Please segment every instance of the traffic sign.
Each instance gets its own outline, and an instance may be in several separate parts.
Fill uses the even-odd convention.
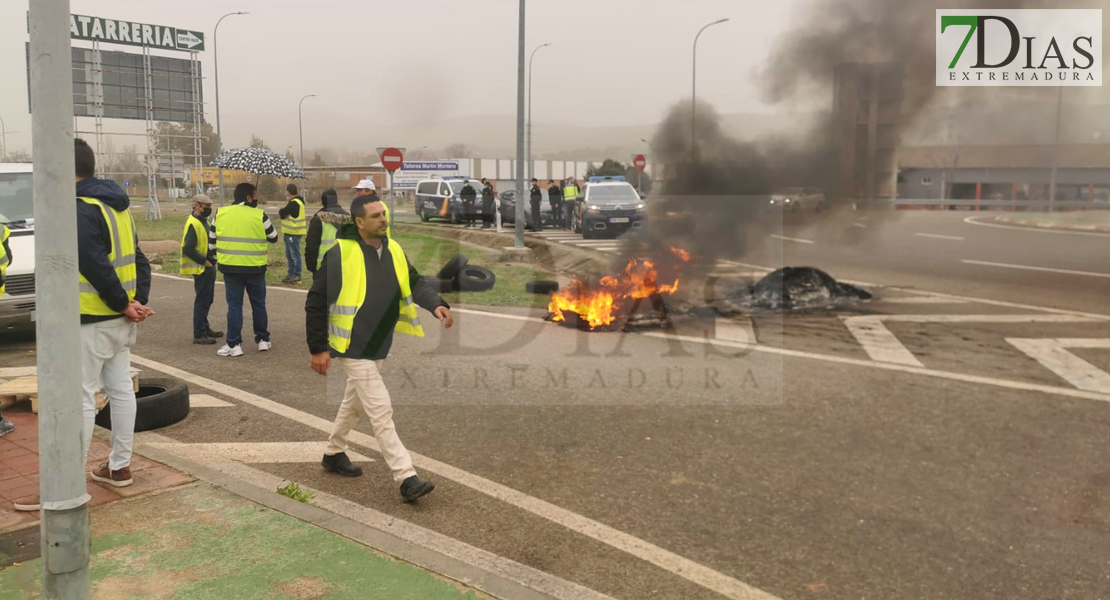
[[[633,163],[637,171],[644,172],[647,164],[645,156],[642,154],[634,156]]]
[[[380,154],[382,164],[385,169],[391,173],[401,168],[403,163],[403,153],[400,149],[389,147],[391,148],[385,148]]]
[[[129,181],[125,181],[124,183],[124,187],[127,188],[131,187],[131,182]]]

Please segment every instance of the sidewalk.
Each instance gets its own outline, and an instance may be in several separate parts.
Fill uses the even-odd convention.
[[[488,598],[410,564],[392,558],[359,543],[191,477],[166,465],[135,455],[132,466],[135,484],[127,488],[107,488],[90,481],[92,538],[91,574],[93,599],[112,600],[131,598],[326,599],[452,600]],[[41,570],[38,524],[39,513],[17,513],[12,508],[11,499],[38,493],[37,416],[18,406],[4,413],[17,424],[17,430],[0,439],[0,582],[0,598],[7,600],[33,600],[41,597]],[[94,437],[89,464],[96,465],[109,452],[108,444]]]
[[[1032,227],[1092,232],[1110,232],[1110,211],[1102,210],[1095,210],[1091,211],[1071,211],[1050,213],[1046,212],[1013,213],[994,217],[994,222]]]

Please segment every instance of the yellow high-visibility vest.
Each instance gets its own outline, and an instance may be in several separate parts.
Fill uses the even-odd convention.
[[[364,252],[358,240],[339,239],[337,243],[340,253],[342,273],[341,288],[336,302],[329,306],[329,346],[336,352],[342,354],[348,351],[356,315],[364,303],[367,289]],[[395,327],[396,332],[420,337],[424,336],[412,295],[407,260],[403,250],[399,244],[390,240],[388,246],[393,262],[401,292],[400,310],[399,319]]]
[[[117,211],[97,199],[80,196],[79,200],[99,208],[108,227],[111,240],[108,258],[113,265],[117,278],[127,294],[128,300],[134,300],[137,288],[136,248],[134,223],[129,210]],[[82,315],[97,316],[112,316],[122,314],[108,307],[97,291],[87,279],[79,273],[80,311]]]
[[[576,184],[571,183],[564,187],[563,192],[563,196],[565,201],[576,201],[579,191]]]
[[[335,245],[338,229],[334,224],[321,220],[322,232],[317,261],[317,270],[321,269],[324,263],[324,258],[327,252]]]
[[[217,259],[220,264],[231,266],[264,267],[268,262],[268,243],[263,222],[264,212],[258,208],[253,208],[244,204],[234,204],[219,209],[216,216],[215,225],[217,241]]]
[[[209,241],[208,232],[206,226],[199,218],[194,215],[190,215],[185,225],[181,244],[184,248],[185,241],[190,229],[194,230],[197,238],[197,244],[196,248],[197,252],[203,256],[208,257]],[[180,274],[189,276],[203,274],[205,269],[204,264],[198,264],[182,253],[180,260]]]
[[[301,198],[297,197],[291,200],[299,205],[299,216],[295,218],[291,217],[282,219],[282,232],[287,235],[300,236],[304,236],[307,232],[307,221],[305,208],[305,204]]]
[[[10,231],[5,224],[0,224],[0,295],[4,294],[6,278],[6,272],[11,260],[2,244],[7,241],[10,235]]]

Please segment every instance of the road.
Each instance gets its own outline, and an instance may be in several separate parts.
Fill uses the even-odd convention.
[[[160,314],[141,328],[135,362],[142,370],[182,377],[203,401],[184,422],[158,432],[160,448],[242,473],[287,478],[333,497],[385,515],[401,535],[409,525],[486,553],[485,562],[536,569],[551,597],[649,598],[1110,598],[1110,444],[1110,317],[1104,317],[1108,270],[1097,260],[1110,250],[1110,239],[992,228],[963,222],[971,213],[917,213],[884,223],[854,220],[846,226],[867,234],[861,239],[845,238],[843,226],[821,228],[789,220],[750,243],[748,255],[734,258],[748,270],[803,263],[824,268],[837,277],[877,284],[875,301],[837,311],[752,315],[751,321],[692,317],[677,320],[674,329],[626,334],[581,332],[544,322],[538,312],[459,305],[456,330],[429,329],[427,339],[397,339],[384,376],[395,400],[398,431],[438,490],[415,506],[403,505],[369,436],[358,437],[356,451],[371,460],[362,479],[346,480],[323,473],[311,452],[296,444],[325,441],[342,381],[310,372],[304,340],[303,293],[274,289],[268,298],[275,350],[227,360],[188,342],[192,283],[159,276],[151,301]],[[33,365],[32,339],[9,340],[0,353],[4,367]],[[242,450],[255,447],[255,455],[224,465],[217,456]],[[1051,268],[1085,274],[1014,269],[965,261]],[[551,241],[577,243],[573,236],[554,233]],[[744,344],[751,331],[759,344]]]

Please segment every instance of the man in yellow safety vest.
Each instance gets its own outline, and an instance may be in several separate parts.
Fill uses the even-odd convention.
[[[216,281],[216,247],[214,230],[209,220],[212,213],[212,199],[206,195],[200,193],[194,197],[192,214],[186,220],[181,244],[180,275],[193,277],[195,295],[193,311],[193,344],[212,345],[223,336],[223,332],[211,330],[208,319],[209,311],[214,299],[214,293]]]
[[[454,324],[450,308],[430,285],[421,279],[398,243],[386,235],[387,225],[384,205],[374,196],[359,196],[351,205],[351,223],[341,227],[336,245],[325,256],[322,276],[316,276],[306,301],[306,329],[313,370],[322,375],[328,375],[332,358],[336,358],[347,376],[346,389],[322,463],[327,471],[350,477],[362,475],[362,468],[352,464],[347,454],[349,433],[357,424],[363,411],[368,416],[380,449],[405,502],[411,502],[433,490],[433,484],[418,477],[413,467],[411,456],[399,439],[392,417],[391,399],[380,374],[380,366],[391,348],[394,332],[424,337],[416,306],[432,312],[449,329]]]
[[[339,205],[338,193],[333,189],[329,189],[322,194],[321,198],[322,208],[310,219],[305,245],[305,252],[304,256],[306,268],[315,275],[321,267],[326,252],[335,245],[338,229],[348,212]]]
[[[285,243],[285,254],[287,262],[287,275],[283,282],[291,284],[300,283],[302,271],[301,241],[307,233],[307,222],[305,202],[298,192],[296,184],[289,183],[286,188],[288,202],[286,206],[279,211]]]

